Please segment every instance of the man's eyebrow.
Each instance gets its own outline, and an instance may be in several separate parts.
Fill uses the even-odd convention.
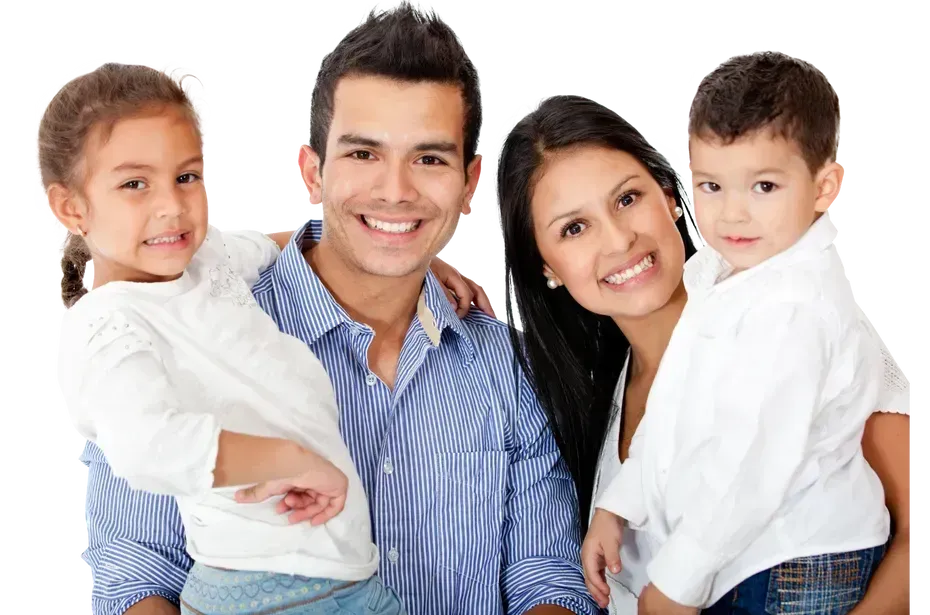
[[[372,138],[350,133],[339,136],[337,143],[343,145],[377,148],[381,147],[383,143]]]
[[[345,146],[350,146],[365,147],[375,149],[379,149],[385,147],[383,142],[373,138],[353,133],[348,133],[340,136],[337,140],[337,144]],[[442,140],[428,141],[418,143],[414,146],[413,151],[420,152],[429,152],[429,151],[453,155],[458,154],[459,148],[455,142]]]

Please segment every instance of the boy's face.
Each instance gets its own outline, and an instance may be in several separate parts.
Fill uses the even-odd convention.
[[[815,176],[811,173],[797,145],[766,130],[761,130],[724,145],[720,140],[706,140],[692,136],[690,143],[692,182],[698,228],[706,241],[738,271],[750,268],[791,247],[810,227],[818,213],[826,210],[839,188],[837,184],[831,198],[824,199],[822,182],[826,172],[840,167],[833,162]]]

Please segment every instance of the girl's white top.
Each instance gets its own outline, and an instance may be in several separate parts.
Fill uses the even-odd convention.
[[[276,243],[260,233],[221,233],[211,227],[204,243],[179,279],[162,283],[111,282],[86,294],[65,315],[61,337],[60,380],[71,416],[81,434],[101,447],[114,474],[127,480],[131,488],[176,496],[186,533],[187,549],[193,559],[206,565],[231,569],[264,571],[343,580],[362,580],[374,574],[378,564],[377,547],[372,543],[368,505],[359,478],[338,429],[338,412],[332,386],[322,365],[303,342],[280,331],[274,321],[256,303],[249,289],[280,254]],[[273,509],[281,497],[254,504],[238,504],[233,498],[236,487],[212,488],[220,430],[290,439],[322,455],[343,471],[350,481],[345,509],[328,523],[314,527],[307,522],[292,525]]]
[[[647,401],[646,412],[634,436],[626,462],[618,460],[619,412],[612,420],[600,458],[594,504],[629,520],[620,554],[624,571],[610,579],[615,612],[626,613],[649,581],[675,601],[692,606],[708,606],[741,581],[762,570],[797,557],[867,548],[883,543],[888,537],[889,519],[881,483],[862,455],[861,440],[865,422],[874,411],[909,412],[909,385],[871,325],[858,308],[833,243],[836,229],[825,214],[793,247],[754,268],[733,275],[720,255],[706,247],[687,263],[684,276],[689,299],[662,360]],[[614,399],[621,409],[626,366]]]

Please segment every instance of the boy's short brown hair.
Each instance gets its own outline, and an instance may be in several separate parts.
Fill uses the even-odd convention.
[[[726,144],[762,129],[771,129],[776,134],[796,143],[813,174],[825,164],[835,161],[838,146],[840,115],[838,96],[824,74],[807,62],[776,52],[761,52],[730,58],[703,79],[692,102],[689,121],[689,136],[705,139],[720,139]]]

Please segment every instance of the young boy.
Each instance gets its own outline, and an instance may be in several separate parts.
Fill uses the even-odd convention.
[[[772,52],[731,58],[703,79],[692,104],[689,129],[696,221],[708,245],[686,264],[684,277],[689,299],[664,356],[626,463],[600,500],[583,548],[602,551],[617,542],[624,521],[647,533],[656,546],[647,570],[651,583],[640,596],[640,613],[738,613],[753,614],[802,612],[808,615],[846,613],[857,604],[882,556],[890,528],[881,484],[860,451],[864,423],[877,405],[882,372],[880,346],[855,301],[833,242],[836,232],[826,212],[839,193],[844,169],[835,162],[839,127],[839,100],[823,73],[803,61]]]

